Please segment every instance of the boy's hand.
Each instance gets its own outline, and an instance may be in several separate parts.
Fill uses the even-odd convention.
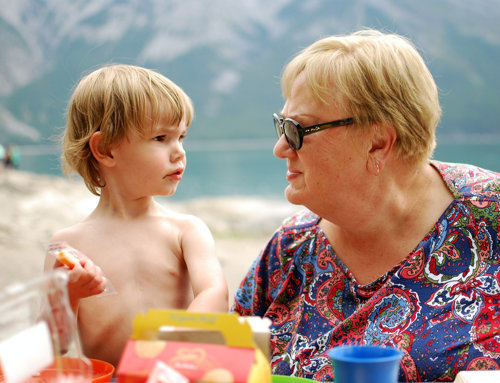
[[[65,242],[54,242],[49,244],[48,249],[48,253],[55,257],[56,261],[53,267],[55,268],[62,267],[68,269],[68,290],[70,301],[75,302],[82,298],[102,293],[106,287],[106,280],[103,275],[102,270],[96,265],[85,255],[70,246]]]
[[[102,270],[89,259],[85,257],[81,257],[78,262],[68,272],[69,279],[68,282],[68,293],[71,301],[102,293],[106,287],[106,280],[103,275]]]
[[[87,256],[70,246],[65,242],[50,242],[47,247],[47,254],[44,268],[47,270],[54,268],[63,268],[67,270],[68,278],[68,282],[67,289],[71,308],[76,314],[80,299],[100,294],[106,291],[108,283],[100,267],[93,263]]]

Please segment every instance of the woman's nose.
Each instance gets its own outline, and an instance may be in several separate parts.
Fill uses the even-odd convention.
[[[276,143],[273,149],[273,154],[278,158],[285,158],[290,154],[287,152],[292,151],[292,150],[289,145],[284,134],[282,134]]]

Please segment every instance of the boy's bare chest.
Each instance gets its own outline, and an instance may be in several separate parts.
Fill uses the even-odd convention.
[[[98,222],[87,226],[81,233],[81,245],[79,250],[83,252],[98,265],[109,279],[125,282],[135,280],[147,280],[159,278],[163,279],[167,276],[174,279],[183,276],[185,268],[182,256],[181,239],[180,233],[174,226],[157,222],[149,225],[146,221],[141,224],[131,223],[110,224],[106,222],[102,223]]]

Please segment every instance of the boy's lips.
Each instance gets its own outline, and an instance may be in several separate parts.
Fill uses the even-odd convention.
[[[167,175],[166,177],[171,178],[178,179],[178,180],[182,179],[182,176],[184,172],[184,168],[178,168],[173,172]]]

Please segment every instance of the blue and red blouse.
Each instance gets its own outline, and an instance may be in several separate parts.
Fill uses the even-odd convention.
[[[234,311],[242,315],[267,317],[271,319],[271,361],[273,374],[299,376],[321,381],[332,381],[335,375],[326,352],[334,346],[350,344],[372,344],[396,347],[404,353],[400,368],[399,381],[452,381],[460,370],[500,369],[500,174],[473,166],[431,161],[455,198],[431,230],[405,259],[373,283],[360,286],[347,268],[335,254],[334,245],[329,242],[319,225],[320,217],[306,209],[286,219],[254,262],[235,295]]]

